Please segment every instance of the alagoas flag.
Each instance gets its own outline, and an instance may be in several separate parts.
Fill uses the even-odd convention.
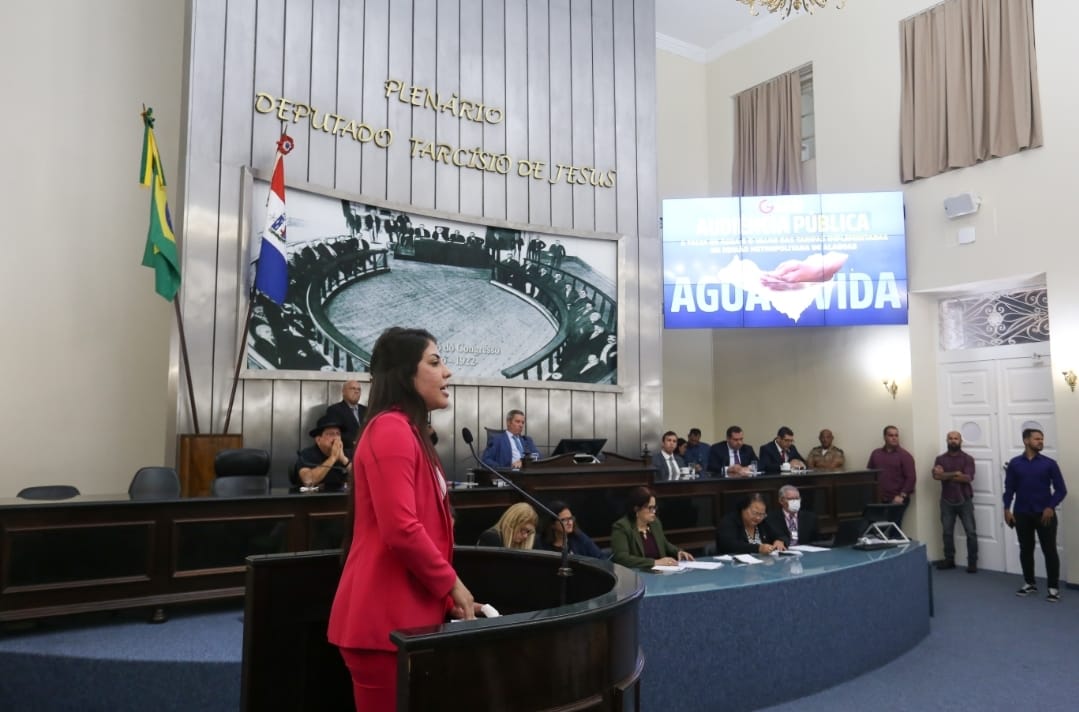
[[[154,120],[151,108],[146,108],[142,114],[144,121],[144,142],[140,172],[140,184],[151,188],[149,224],[142,265],[155,269],[155,291],[168,301],[173,301],[181,283],[179,257],[167,202],[165,178],[153,130]]]
[[[255,287],[278,305],[285,301],[288,285],[286,242],[286,227],[285,188],[283,158],[291,151],[294,145],[293,140],[286,134],[282,134],[277,143],[277,152],[268,195],[265,227],[261,235],[261,242],[256,269]]]

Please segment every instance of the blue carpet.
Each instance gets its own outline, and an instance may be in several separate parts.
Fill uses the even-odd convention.
[[[1079,693],[1079,590],[1066,589],[1059,604],[1046,603],[1044,581],[1039,581],[1039,597],[1015,598],[1021,577],[985,572],[971,576],[960,570],[933,573],[936,614],[928,637],[906,654],[873,671],[813,695],[765,709],[771,712],[828,712],[863,709],[877,712],[931,710],[1075,709]],[[173,609],[169,623],[150,626],[140,612],[46,620],[29,631],[6,629],[0,636],[0,710],[23,712],[151,710],[155,712],[234,711],[239,708],[242,640],[242,610],[236,605]],[[820,655],[831,655],[830,641],[821,641]],[[782,675],[783,661],[780,652],[772,672]],[[878,637],[887,631],[875,626],[864,634]],[[761,671],[761,684],[767,684],[767,672]]]
[[[45,620],[28,630],[21,631],[11,625],[0,638],[0,710],[26,712],[149,710],[156,712],[221,711],[235,712],[240,706],[241,661],[244,613],[236,603],[225,608],[204,606],[170,610],[170,621],[159,625],[147,624],[144,610],[138,613],[100,614]]]
[[[1045,582],[1040,580],[1038,597],[1017,598],[1014,593],[1022,583],[1020,576],[986,572],[970,575],[961,569],[933,573],[935,612],[929,636],[909,652],[878,669],[808,697],[766,708],[770,712],[828,712],[863,709],[876,711],[950,710],[1075,709],[1079,698],[1079,591],[1063,589],[1060,603],[1047,603]],[[825,642],[820,654],[830,654]],[[881,636],[880,628],[866,633]]]

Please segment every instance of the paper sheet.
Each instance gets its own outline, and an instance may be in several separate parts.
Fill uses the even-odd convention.
[[[734,559],[739,562],[747,564],[759,564],[763,562],[752,555],[746,554],[739,554],[734,556]]]
[[[685,561],[680,564],[687,569],[712,570],[720,568],[724,565],[720,562],[716,561],[711,562],[705,561]]]
[[[820,547],[806,544],[806,545],[801,544],[791,547],[792,550],[801,552],[806,553],[829,551],[829,549],[825,547]]]

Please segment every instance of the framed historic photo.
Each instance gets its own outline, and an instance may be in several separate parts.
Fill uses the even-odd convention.
[[[245,343],[245,377],[295,377],[306,372],[366,372],[374,342],[383,330],[394,325],[424,328],[434,334],[458,384],[485,384],[505,381],[617,386],[618,306],[621,238],[616,235],[566,232],[388,204],[306,186],[288,185],[285,190],[284,240],[289,287],[280,305],[259,291],[250,291],[250,315]],[[245,170],[248,227],[242,230],[250,242],[241,246],[247,286],[253,284],[271,184]]]

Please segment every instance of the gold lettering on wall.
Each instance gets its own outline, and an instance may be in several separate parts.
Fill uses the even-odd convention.
[[[616,171],[563,163],[552,163],[549,170],[547,162],[528,158],[516,159],[507,154],[484,151],[482,146],[462,147],[414,136],[409,138],[411,159],[424,159],[450,166],[503,175],[512,175],[516,164],[516,176],[553,183],[561,183],[598,188],[614,188],[616,180]],[[369,143],[381,148],[391,146],[394,132],[388,128],[376,127],[335,113],[319,111],[314,105],[259,91],[255,96],[254,109],[258,114],[274,114],[279,121],[293,123],[308,122],[312,129],[331,134],[338,138],[350,137],[360,143]],[[488,106],[481,102],[459,97],[455,92],[446,96],[426,87],[411,85],[398,79],[387,79],[384,84],[385,97],[414,107],[452,115],[461,119],[482,123],[497,124],[504,120],[504,112],[501,108]]]

